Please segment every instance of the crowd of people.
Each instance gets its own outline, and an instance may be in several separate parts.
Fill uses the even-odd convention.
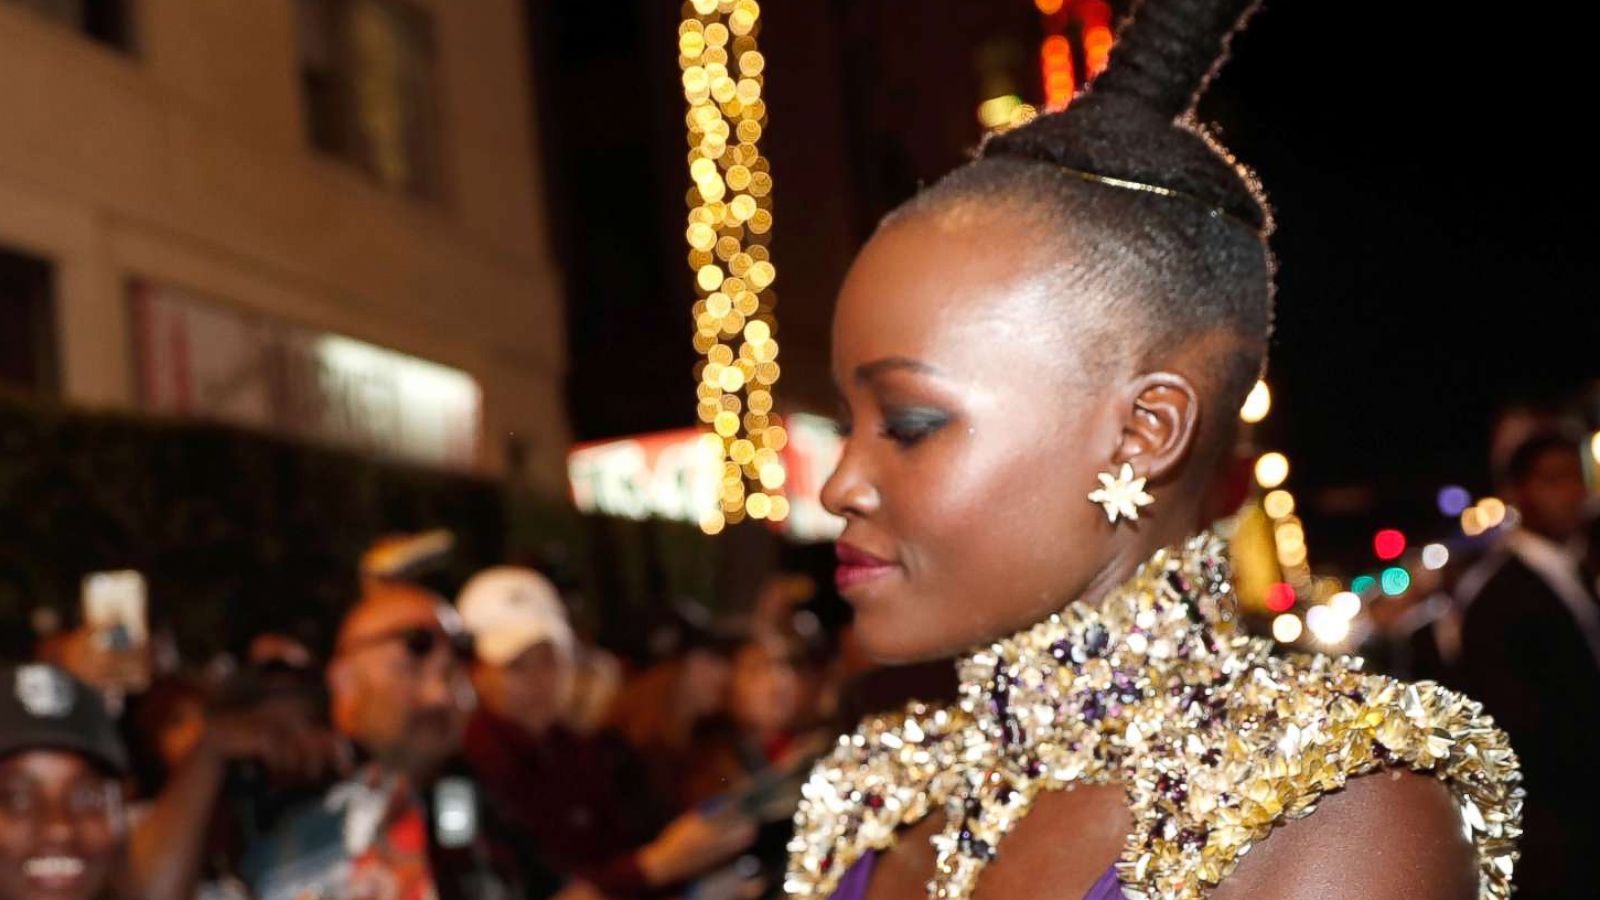
[[[39,660],[4,671],[0,693],[0,900],[82,898],[305,900],[309,898],[758,897],[778,892],[790,821],[810,762],[831,744],[840,692],[853,670],[796,611],[809,582],[791,577],[775,580],[755,618],[733,630],[677,616],[660,659],[630,668],[578,637],[557,588],[533,570],[502,565],[473,576],[452,603],[412,580],[367,576],[324,661],[288,634],[259,635],[227,674],[159,676],[135,696],[108,696],[86,654],[62,652],[73,640],[44,644]]]
[[[0,900],[55,898],[237,898],[756,897],[777,895],[800,785],[811,764],[862,712],[908,696],[949,695],[948,665],[873,670],[848,641],[825,639],[804,607],[813,585],[798,575],[775,578],[742,628],[721,628],[682,613],[658,637],[656,658],[630,666],[578,635],[556,586],[532,569],[501,565],[471,577],[452,602],[404,576],[369,573],[323,659],[305,642],[280,632],[255,636],[232,668],[161,675],[131,697],[104,689],[112,670],[78,631],[41,643],[37,660],[5,670],[0,688]],[[1420,566],[1410,594],[1370,605],[1363,652],[1373,670],[1442,682],[1479,698],[1516,743],[1529,792],[1522,878],[1532,891],[1574,883],[1594,841],[1594,787],[1566,776],[1600,753],[1592,723],[1600,712],[1600,531],[1583,475],[1581,445],[1567,432],[1535,427],[1508,444],[1496,462],[1498,487],[1514,512],[1505,529],[1441,570]]]

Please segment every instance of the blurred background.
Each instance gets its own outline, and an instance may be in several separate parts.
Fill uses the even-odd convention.
[[[522,558],[554,571],[593,617],[680,594],[721,609],[749,603],[764,571],[783,565],[828,566],[827,554],[750,527],[707,542],[690,526],[574,510],[567,461],[573,445],[695,427],[683,214],[682,111],[674,4],[436,3],[419,0],[292,0],[226,5],[167,0],[2,0],[0,67],[0,436],[0,618],[17,626],[45,607],[70,617],[84,572],[129,567],[148,573],[155,616],[178,623],[183,641],[216,651],[272,618],[325,616],[347,596],[352,560],[379,533],[450,527],[458,576],[491,559]],[[1373,572],[1375,532],[1399,528],[1413,545],[1464,537],[1440,490],[1460,485],[1474,501],[1491,493],[1489,445],[1498,413],[1527,405],[1598,424],[1594,255],[1581,222],[1596,193],[1573,105],[1580,38],[1521,20],[1398,8],[1272,8],[1246,34],[1200,112],[1267,184],[1281,224],[1273,241],[1281,265],[1269,415],[1253,432],[1252,451],[1282,451],[1314,569],[1349,579]],[[1065,37],[1070,85],[1092,74],[1091,30],[1122,12],[1122,3],[948,3],[771,3],[763,12],[766,87],[785,356],[780,412],[832,414],[826,340],[833,294],[853,252],[887,210],[956,163],[1017,104],[1048,105],[1046,38]],[[16,653],[29,630],[6,627]]]
[[[509,562],[548,575],[590,657],[588,727],[648,720],[649,696],[615,685],[710,647],[751,708],[810,709],[762,732],[752,773],[781,758],[801,719],[820,729],[864,709],[838,686],[866,670],[846,639],[848,613],[831,588],[833,522],[815,498],[839,451],[827,354],[833,296],[855,252],[885,213],[967,157],[985,133],[1062,105],[1103,67],[1125,0],[771,0],[759,12],[776,286],[785,352],[775,411],[788,427],[786,521],[702,529],[720,474],[707,486],[697,448],[695,286],[685,243],[685,105],[678,3],[518,0],[0,0],[0,658],[73,660],[68,646],[106,608],[148,653],[128,671],[74,670],[136,692],[177,673],[223,676],[264,660],[314,672],[368,575],[402,575],[452,597],[474,571]],[[1460,579],[1524,521],[1507,489],[1539,462],[1516,457],[1531,435],[1559,432],[1577,450],[1592,515],[1600,449],[1600,264],[1589,219],[1600,195],[1586,131],[1587,34],[1525,10],[1285,2],[1261,13],[1199,110],[1266,185],[1277,214],[1278,316],[1270,371],[1240,415],[1248,423],[1216,510],[1236,517],[1234,549],[1248,626],[1289,646],[1368,653],[1387,671],[1433,676],[1412,638],[1448,619]],[[788,650],[749,641],[762,623],[780,623]]]

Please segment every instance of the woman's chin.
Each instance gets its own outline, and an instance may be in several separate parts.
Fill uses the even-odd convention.
[[[860,648],[870,659],[881,665],[905,665],[949,658],[968,649],[968,644],[927,633],[924,627],[930,622],[930,616],[905,611],[896,612],[892,607],[875,607],[870,609],[856,609],[854,637]]]

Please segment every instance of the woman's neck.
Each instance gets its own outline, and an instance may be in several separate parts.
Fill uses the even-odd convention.
[[[1145,520],[1125,531],[1114,541],[1111,555],[1076,597],[1065,600],[1045,614],[1052,613],[1072,603],[1093,607],[1102,604],[1108,595],[1128,582],[1146,562],[1160,550],[1174,546],[1202,530],[1197,509],[1179,508],[1164,516]],[[1020,625],[1018,630],[1036,623],[1028,622]]]

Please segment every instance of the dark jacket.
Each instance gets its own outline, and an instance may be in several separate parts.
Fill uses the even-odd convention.
[[[1593,897],[1592,861],[1600,845],[1594,814],[1600,807],[1600,783],[1593,774],[1600,761],[1600,667],[1567,605],[1542,576],[1515,555],[1502,551],[1480,563],[1491,571],[1481,588],[1469,598],[1463,621],[1461,657],[1452,678],[1454,685],[1479,701],[1507,733],[1521,761],[1527,795],[1522,861],[1517,868],[1518,898]]]
[[[465,743],[466,757],[485,787],[498,813],[523,832],[557,870],[589,882],[611,897],[648,895],[649,889],[638,863],[637,852],[664,824],[662,805],[655,800],[646,768],[624,741],[608,733],[583,737],[559,725],[538,738],[480,708],[469,725]]]

